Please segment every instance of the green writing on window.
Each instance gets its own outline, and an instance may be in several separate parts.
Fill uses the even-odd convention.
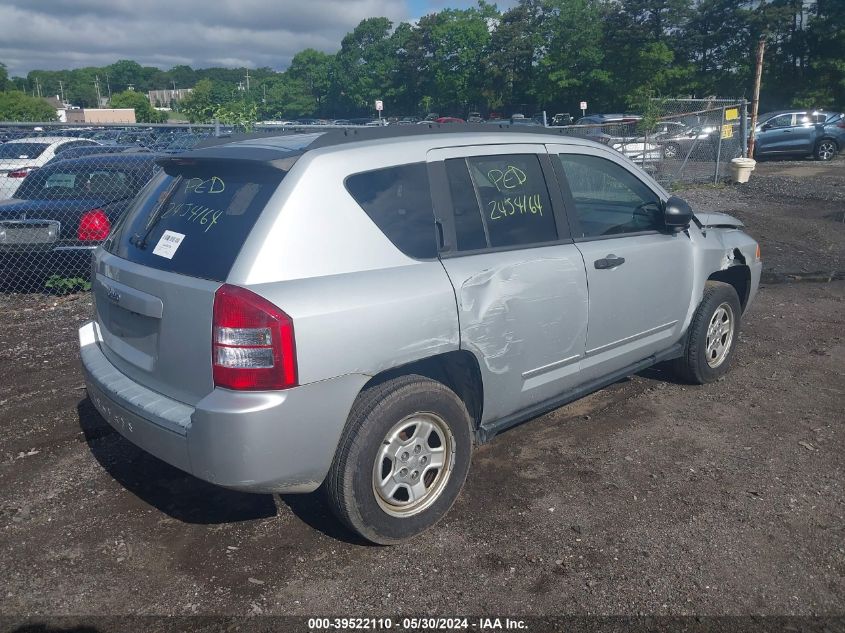
[[[225,183],[220,177],[212,176],[211,178],[205,179],[194,177],[186,181],[185,188],[186,192],[190,192],[198,194],[218,194],[225,191]]]
[[[487,177],[495,186],[499,192],[509,191],[519,187],[525,184],[527,180],[527,174],[521,169],[512,165],[508,165],[505,169],[492,169],[487,172]]]
[[[513,197],[507,197],[503,199],[492,200],[487,203],[489,212],[489,218],[492,220],[497,220],[517,215],[523,215],[527,213],[542,216],[542,205],[541,194],[524,194]]]

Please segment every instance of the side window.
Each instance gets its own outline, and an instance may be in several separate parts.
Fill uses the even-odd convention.
[[[792,126],[793,114],[784,114],[771,118],[767,123],[770,127],[777,128],[784,127],[788,127]]]
[[[525,245],[556,241],[558,234],[554,216],[543,173],[537,156],[528,154],[469,157],[467,163],[480,205],[490,248]]]
[[[457,250],[464,251],[483,249],[487,247],[488,243],[484,224],[473,184],[464,158],[446,160],[445,164],[454,213],[454,219],[457,243]]]
[[[595,237],[663,229],[664,225],[660,201],[657,195],[653,192],[632,173],[610,160],[590,155],[560,154],[559,158],[575,203],[575,214],[579,224],[578,237]]]
[[[432,258],[437,256],[437,246],[434,216],[426,167],[423,162],[360,173],[348,177],[345,182],[346,189],[391,242],[405,254],[417,258]]]

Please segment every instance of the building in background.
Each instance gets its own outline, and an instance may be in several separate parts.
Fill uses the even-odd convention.
[[[92,109],[90,108],[74,109],[65,111],[66,122],[71,123],[136,123],[135,111],[134,108],[123,108],[119,109],[107,108]]]

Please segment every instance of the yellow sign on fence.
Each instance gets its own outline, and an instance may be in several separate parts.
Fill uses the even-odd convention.
[[[732,138],[733,134],[733,125],[727,124],[722,126],[721,135],[721,139],[728,139]]]
[[[725,110],[725,120],[731,121],[739,118],[739,113],[738,108],[730,108]]]

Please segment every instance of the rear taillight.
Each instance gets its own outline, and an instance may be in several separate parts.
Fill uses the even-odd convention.
[[[845,128],[845,117],[842,118],[842,120],[841,118],[837,124],[837,127],[844,128]]]
[[[236,286],[224,285],[216,291],[213,308],[212,349],[213,377],[215,386],[236,390],[278,390],[296,386],[298,381],[293,323],[290,317],[273,304],[252,292]]]
[[[80,220],[77,234],[79,241],[101,241],[107,238],[111,227],[110,222],[105,212],[102,209],[96,208],[84,213]]]
[[[25,178],[33,171],[37,169],[37,167],[24,167],[7,173],[7,178]]]

